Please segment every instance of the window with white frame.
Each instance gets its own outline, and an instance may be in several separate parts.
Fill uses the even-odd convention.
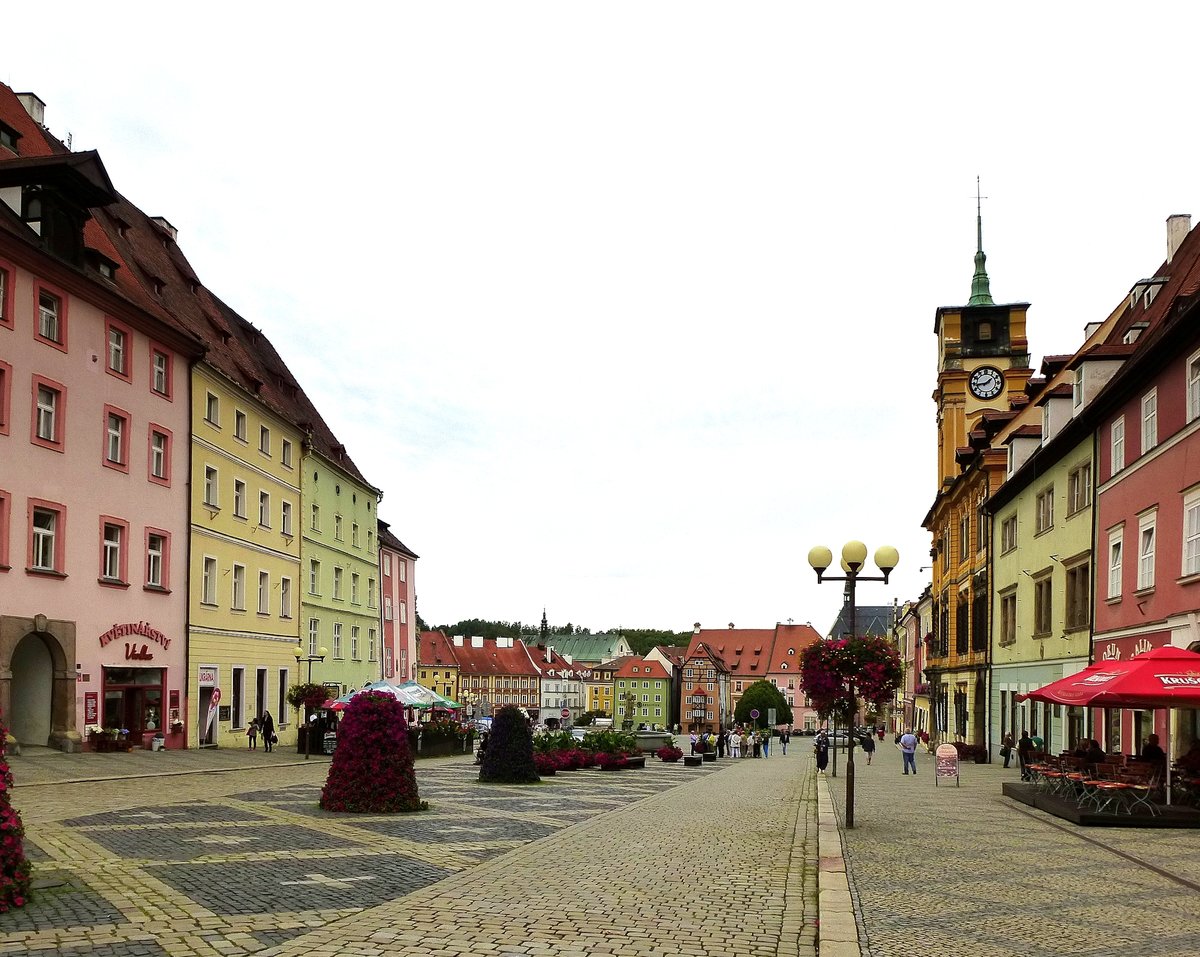
[[[36,439],[43,443],[58,446],[63,445],[62,412],[65,403],[62,389],[43,381],[38,381],[36,388],[35,431]]]
[[[319,595],[320,573],[320,562],[315,559],[310,559],[310,574],[309,593],[313,595]]]
[[[280,617],[284,619],[289,619],[292,617],[291,606],[291,579],[287,577],[282,577],[280,581]]]
[[[350,632],[350,652],[352,660],[360,660],[359,647],[360,627],[357,625],[351,625]]]
[[[262,615],[268,615],[270,610],[269,602],[270,580],[269,572],[260,570],[258,580],[258,613]]]
[[[1084,375],[1083,368],[1081,367],[1074,370],[1072,397],[1072,403],[1073,409],[1079,409],[1082,404],[1083,397]]]
[[[281,505],[281,530],[283,535],[290,536],[293,534],[292,516],[292,502],[284,500]]]
[[[360,576],[356,573],[351,573],[351,594],[350,599],[353,604],[360,604],[359,590]]]
[[[1125,438],[1124,417],[1122,416],[1113,421],[1110,428],[1111,472],[1113,475],[1125,467]]]
[[[310,526],[313,531],[320,531],[320,506],[314,503],[311,507],[311,515]]]
[[[1108,542],[1108,573],[1107,598],[1111,600],[1120,598],[1122,594],[1123,550],[1123,526],[1110,530]]]
[[[247,440],[247,416],[244,411],[235,408],[234,417],[234,437],[244,442]]]
[[[232,602],[231,607],[235,610],[245,610],[245,602],[246,570],[244,565],[234,564],[232,578]]]
[[[392,600],[390,596],[384,596],[383,605],[383,619],[389,621],[393,619],[393,615]]]
[[[359,531],[359,526],[357,522],[352,523],[351,534],[351,543],[353,548],[358,548],[360,544]]]
[[[310,618],[308,630],[308,656],[317,656],[319,633],[319,619]]]
[[[247,514],[246,509],[247,505],[246,484],[243,480],[234,479],[234,515],[239,518],[246,518]]]
[[[1154,588],[1155,582],[1156,520],[1156,511],[1152,511],[1139,518],[1138,551],[1138,567],[1137,586],[1138,590]]]
[[[260,428],[260,434],[259,451],[264,454],[270,455],[271,449],[271,440],[270,429],[263,424]]]
[[[219,397],[209,391],[206,395],[205,420],[209,423],[219,427],[220,411],[220,402]]]
[[[219,474],[217,468],[210,466],[205,466],[204,489],[204,503],[208,506],[215,507],[219,507],[218,488],[219,490]]]
[[[112,522],[104,522],[103,527],[103,535],[101,565],[101,577],[108,582],[123,582],[125,531],[122,525]]]
[[[1082,464],[1071,471],[1068,477],[1068,515],[1073,515],[1086,507],[1090,504],[1091,482],[1091,463]]]
[[[335,514],[334,521],[334,539],[338,541],[343,541],[343,523],[342,516]]]
[[[368,628],[368,660],[372,662],[376,661],[376,653],[377,635],[376,628]]]
[[[259,497],[259,510],[258,523],[261,527],[270,528],[270,495],[268,491],[260,490]]]
[[[367,594],[366,598],[368,607],[372,608],[376,607],[375,596],[375,578],[368,578],[367,590]]]
[[[107,356],[108,370],[122,377],[128,377],[128,334],[121,328],[109,322],[107,332]]]
[[[407,624],[406,604],[403,600],[399,604],[399,620],[401,624]]]
[[[59,509],[46,506],[35,506],[32,511],[31,545],[30,566],[35,571],[61,571],[59,565],[62,549],[61,535],[62,513]]]
[[[170,354],[158,349],[151,349],[151,387],[152,391],[162,396],[169,397],[171,393],[171,377]]]
[[[128,417],[109,408],[106,412],[106,440],[105,449],[106,465],[112,465],[123,466],[127,464],[128,432]]]
[[[152,427],[150,433],[150,478],[164,481],[169,480],[169,436],[164,432]]]
[[[1157,417],[1157,390],[1153,389],[1141,399],[1141,453],[1144,454],[1154,448],[1158,442]]]
[[[1183,576],[1200,574],[1200,487],[1186,494],[1183,500],[1183,549],[1181,571]]]
[[[1186,370],[1186,413],[1187,421],[1190,422],[1200,417],[1200,351],[1188,358]]]
[[[343,600],[343,581],[344,571],[341,567],[335,566],[333,570],[333,600]]]
[[[397,561],[398,569],[398,577],[400,582],[406,582],[406,561],[402,559]]]
[[[202,578],[202,603],[211,606],[216,604],[216,594],[218,567],[216,558],[207,556],[203,559]]]
[[[38,337],[59,344],[63,343],[62,299],[47,289],[40,289],[38,297]]]
[[[283,439],[281,443],[281,464],[287,468],[292,468],[292,445],[291,441],[287,439]]]
[[[333,658],[338,659],[343,658],[342,643],[342,623],[336,621],[333,625]]]
[[[166,536],[160,533],[148,532],[146,539],[146,585],[153,588],[165,588],[165,568],[167,557],[167,549]]]

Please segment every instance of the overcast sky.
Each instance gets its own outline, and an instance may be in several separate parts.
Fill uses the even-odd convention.
[[[897,545],[902,561],[890,584],[860,584],[863,605],[916,598],[929,579],[929,536],[920,526],[935,494],[935,308],[967,301],[975,246],[975,176],[982,176],[985,249],[996,302],[1028,302],[1032,361],[1077,347],[1085,323],[1104,318],[1133,284],[1163,261],[1167,215],[1200,212],[1194,84],[1182,38],[1195,37],[1196,6],[998,4],[598,3],[251,4],[120,3],[99,16],[93,4],[22,4],[5,11],[4,82],[43,97],[49,129],[79,149],[98,149],[118,189],[149,214],[166,216],[203,282],[268,334],[369,480],[386,491],[379,513],[417,554],[418,611],[430,625],[473,617],[583,624],[592,628],[768,627],[791,618],[827,631],[842,601],[839,585],[818,586],[805,558],[811,544]]]

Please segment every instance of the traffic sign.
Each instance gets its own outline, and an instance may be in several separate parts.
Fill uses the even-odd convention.
[[[751,710],[750,715],[751,718],[757,720],[760,716],[760,711],[756,708]]]
[[[561,712],[562,717],[566,718],[571,716],[571,712],[569,708],[563,708]]]

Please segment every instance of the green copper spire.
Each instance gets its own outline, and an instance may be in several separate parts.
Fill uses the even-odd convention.
[[[975,255],[975,271],[972,279],[971,294],[968,305],[974,306],[994,304],[990,291],[989,279],[986,270],[986,257],[982,247],[981,199],[979,185],[979,177],[977,177],[977,251]]]

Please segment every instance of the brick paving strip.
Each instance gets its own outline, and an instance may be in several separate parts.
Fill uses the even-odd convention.
[[[67,883],[40,896],[34,913],[0,918],[0,953],[50,952],[71,957],[231,957],[243,954],[353,954],[524,955],[628,954],[649,957],[672,954],[772,957],[815,954],[817,885],[815,777],[808,759],[793,757],[720,764],[697,772],[653,763],[644,771],[567,773],[534,788],[480,786],[461,758],[418,765],[418,780],[433,809],[420,815],[329,815],[314,808],[322,766],[280,762],[274,769],[248,766],[245,756],[211,755],[212,769],[246,773],[206,775],[190,755],[149,781],[137,773],[101,784],[65,785],[81,777],[77,764],[43,765],[32,786],[16,794],[30,830],[37,870]]]
[[[960,954],[984,957],[1194,957],[1200,950],[1195,930],[1200,924],[1200,838],[1195,831],[1121,828],[1081,828],[1002,797],[1001,784],[1015,779],[1018,772],[998,764],[961,766],[959,787],[952,778],[935,787],[931,756],[919,752],[917,776],[902,776],[900,753],[888,744],[877,750],[871,767],[857,759],[855,828],[838,834],[857,940],[828,942],[844,949],[826,949],[826,878],[837,874],[832,833],[844,811],[845,775],[820,781],[818,788],[821,842],[822,957],[862,954],[866,957],[927,957],[932,954]],[[843,920],[845,899],[840,885],[831,899]]]
[[[816,815],[812,762],[798,756],[734,763],[719,772],[591,819],[396,900],[288,941],[262,957],[431,957],[588,957],[607,954],[654,957],[683,954],[698,957],[791,957],[816,955]]]

